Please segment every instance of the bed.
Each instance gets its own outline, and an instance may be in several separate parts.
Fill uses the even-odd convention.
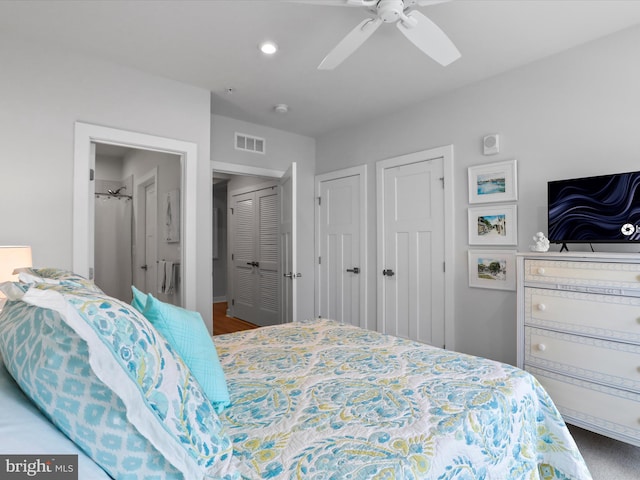
[[[587,480],[592,478],[563,420],[545,391],[532,375],[508,365],[322,319],[268,327],[214,337],[215,349],[228,396],[210,402],[180,356],[135,308],[71,281],[31,282],[30,286],[21,285],[8,310],[0,315],[0,337],[5,363],[12,365],[18,333],[31,338],[38,329],[49,332],[36,341],[48,342],[53,324],[67,336],[58,342],[87,357],[91,367],[82,372],[115,392],[110,401],[114,409],[124,411],[138,442],[110,440],[109,447],[140,445],[140,458],[131,460],[132,450],[124,448],[122,460],[109,449],[115,467],[101,463],[106,453],[98,454],[104,443],[86,444],[87,427],[75,430],[67,415],[61,423],[33,391],[29,396],[45,415],[36,410],[19,390],[39,375],[36,361],[29,356],[30,374],[12,373],[19,383],[6,376],[0,380],[0,412],[19,411],[21,417],[0,414],[0,453],[50,453],[46,445],[60,445],[61,453],[73,451],[74,445],[60,430],[78,446],[80,479],[99,479],[92,470],[98,465],[112,477],[127,479],[175,478],[276,479],[559,479]],[[144,344],[144,363],[132,360],[130,347],[116,331]],[[31,427],[15,442],[4,435],[26,420]],[[90,404],[77,408],[78,412],[94,411],[107,406]],[[96,364],[97,349],[119,352],[117,358],[109,352]],[[27,323],[10,330],[6,325],[28,319]],[[135,464],[148,470],[122,473]],[[32,441],[46,432],[47,444]],[[69,385],[80,380],[75,377],[58,381]],[[177,384],[178,397],[170,398]],[[135,386],[122,391],[122,383]],[[57,392],[64,401],[68,392]],[[167,363],[175,364],[167,375]],[[179,421],[167,421],[176,413]],[[149,411],[138,412],[143,403]]]

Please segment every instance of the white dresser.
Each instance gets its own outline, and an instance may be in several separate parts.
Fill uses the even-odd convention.
[[[518,366],[533,374],[547,390],[566,422],[640,447],[640,254],[564,253],[545,253],[541,254],[517,254],[517,296]]]

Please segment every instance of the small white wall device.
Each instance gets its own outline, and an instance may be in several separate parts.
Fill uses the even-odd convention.
[[[483,137],[483,155],[491,155],[499,153],[499,134],[490,134]]]

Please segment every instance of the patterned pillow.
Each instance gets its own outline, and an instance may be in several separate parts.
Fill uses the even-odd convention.
[[[26,267],[17,269],[13,272],[18,273],[19,281],[27,284],[42,283],[46,283],[56,285],[63,285],[74,286],[80,288],[84,288],[97,293],[103,293],[103,291],[92,281],[72,272],[66,270],[55,268],[39,268]]]
[[[221,412],[225,407],[230,405],[230,399],[225,376],[213,341],[199,313],[187,310],[158,300],[150,294],[145,294],[132,286],[133,298],[132,305],[145,316],[166,339],[182,358],[212,403],[217,412]]]
[[[65,285],[37,284],[28,288],[20,301],[9,301],[0,318],[0,346],[7,367],[24,390],[54,423],[115,478],[139,479],[154,478],[237,478],[231,445],[213,408],[184,364],[149,323],[125,303],[107,296]]]
[[[33,306],[20,301],[8,302],[0,315],[0,348],[7,367],[22,389],[51,421],[115,479],[128,474],[133,478],[145,478],[162,474],[171,479],[182,479],[182,475],[127,421],[125,405],[93,373],[90,367],[87,345],[62,320],[57,312]]]

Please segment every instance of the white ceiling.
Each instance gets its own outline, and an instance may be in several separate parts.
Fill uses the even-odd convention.
[[[207,89],[212,92],[212,112],[308,136],[316,136],[340,127],[358,123],[523,65],[640,23],[640,0],[457,0],[420,9],[449,35],[462,54],[462,58],[447,67],[440,66],[411,45],[393,25],[384,25],[352,56],[332,72],[315,69],[324,56],[368,13],[362,8],[346,8],[274,0],[252,1],[235,0],[183,1],[4,1],[0,2],[0,41],[33,41],[74,50]],[[281,48],[275,57],[266,58],[257,51],[257,44],[265,39],[273,39]],[[289,104],[290,112],[285,115],[274,114],[272,106],[279,103]],[[225,93],[228,88],[234,88],[232,95]]]

